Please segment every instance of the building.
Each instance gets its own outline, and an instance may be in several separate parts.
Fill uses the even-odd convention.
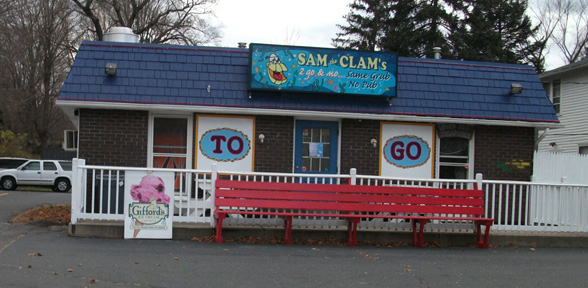
[[[220,170],[301,173],[345,174],[355,167],[358,174],[422,178],[473,178],[476,173],[483,173],[485,179],[529,180],[532,173],[533,152],[538,131],[559,127],[559,120],[533,67],[522,65],[399,57],[395,54],[302,47],[252,44],[249,49],[86,41],[81,44],[71,71],[56,102],[78,127],[78,156],[92,165],[210,169],[211,162],[218,162]]]
[[[588,115],[584,110],[588,105],[588,57],[582,60],[541,74],[539,76],[559,118],[563,127],[559,129],[550,129],[541,134],[541,141],[539,144],[539,151],[549,151],[571,153],[588,154]]]

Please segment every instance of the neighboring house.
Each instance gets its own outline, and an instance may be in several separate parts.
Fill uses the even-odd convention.
[[[86,159],[87,164],[132,167],[167,167],[209,169],[212,162],[219,162],[219,170],[299,173],[345,174],[355,167],[358,174],[421,178],[473,178],[476,173],[483,173],[486,179],[513,180],[530,180],[537,131],[559,126],[559,121],[534,69],[524,65],[399,57],[388,53],[256,44],[251,49],[106,42],[83,42],[57,102],[78,127],[78,157]],[[523,89],[511,94],[511,87]],[[354,94],[357,87],[367,87]]]
[[[588,57],[583,60],[549,71],[543,73],[539,75],[548,96],[552,102],[563,128],[553,129],[549,129],[545,132],[538,134],[541,140],[538,147],[539,151],[549,151],[571,153],[588,154]]]

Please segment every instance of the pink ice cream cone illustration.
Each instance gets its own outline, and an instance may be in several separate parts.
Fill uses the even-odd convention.
[[[158,203],[163,204],[169,204],[170,200],[169,196],[165,194],[165,186],[163,181],[160,177],[153,175],[148,175],[143,177],[139,185],[132,185],[130,193],[133,200],[143,203],[149,203],[154,204]],[[134,229],[133,238],[136,238],[140,230],[141,229]],[[135,219],[135,226],[143,226],[143,223]]]

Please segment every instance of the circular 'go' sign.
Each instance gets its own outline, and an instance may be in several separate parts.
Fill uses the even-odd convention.
[[[213,129],[206,132],[202,135],[199,145],[199,147],[203,155],[210,159],[223,162],[227,162],[240,160],[246,157],[251,148],[250,141],[246,135],[240,131],[228,128],[220,128],[218,129]]]
[[[413,135],[403,135],[388,139],[383,149],[384,158],[391,164],[401,168],[410,168],[424,165],[430,157],[431,153],[431,149],[428,143],[421,138]]]

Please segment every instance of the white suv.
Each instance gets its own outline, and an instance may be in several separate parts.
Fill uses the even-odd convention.
[[[14,190],[18,185],[33,186],[46,186],[51,187],[53,191],[63,192],[67,192],[71,187],[72,169],[72,165],[71,161],[46,160],[30,160],[15,169],[9,169],[0,171],[0,189],[7,190]]]

